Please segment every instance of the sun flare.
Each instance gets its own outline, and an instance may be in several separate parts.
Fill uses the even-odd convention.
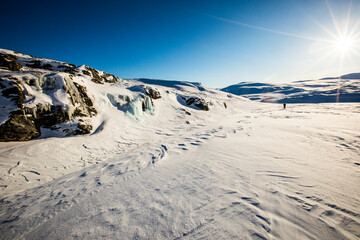
[[[353,46],[353,42],[351,38],[347,37],[342,37],[340,38],[336,41],[335,46],[337,50],[344,53],[345,52],[349,52],[347,51],[351,50],[352,46]]]

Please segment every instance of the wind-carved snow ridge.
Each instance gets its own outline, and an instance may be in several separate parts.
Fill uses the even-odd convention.
[[[0,111],[3,125],[15,114],[20,119],[12,118],[12,124],[43,120],[40,126],[41,136],[30,141],[0,143],[0,239],[213,239],[290,239],[294,238],[303,239],[356,239],[360,237],[360,207],[358,186],[360,161],[360,103],[320,104],[289,104],[285,110],[281,104],[258,103],[229,93],[207,88],[197,83],[144,79],[124,80],[86,66],[79,67],[53,60],[40,59],[7,50],[1,50],[7,57],[1,64],[1,104],[6,113]],[[92,128],[88,134],[64,136],[63,129],[68,129],[70,134],[86,121]],[[50,124],[55,113],[66,120],[62,123]],[[35,112],[29,113],[23,113],[27,108]],[[97,113],[89,114],[93,108]]]

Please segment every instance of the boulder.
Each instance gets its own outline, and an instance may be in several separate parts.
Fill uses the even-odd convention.
[[[146,87],[145,88],[146,94],[152,99],[157,99],[161,98],[161,95],[159,91],[155,88],[153,88],[148,86]]]

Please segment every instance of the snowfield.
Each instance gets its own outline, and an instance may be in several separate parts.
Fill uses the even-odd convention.
[[[360,237],[360,162],[359,157],[360,125],[360,104],[348,104],[289,105],[285,111],[278,105],[248,102],[233,98],[228,100],[228,108],[205,112],[189,109],[190,115],[180,113],[175,106],[168,105],[164,99],[157,103],[158,108],[155,116],[150,116],[141,124],[125,118],[120,121],[104,116],[103,129],[94,135],[65,138],[51,138],[22,143],[1,143],[2,169],[2,185],[9,185],[1,191],[3,196],[0,207],[1,239],[100,239],[227,239],[231,238],[246,239],[356,239]]]
[[[288,104],[285,110],[278,104],[253,102],[245,98],[205,87],[198,83],[144,79],[121,80],[110,83],[95,83],[90,80],[94,70],[90,73],[86,76],[75,72],[71,78],[75,83],[84,85],[96,111],[86,117],[92,127],[89,134],[68,136],[57,129],[67,129],[67,125],[78,124],[80,118],[73,118],[66,122],[59,123],[59,128],[41,127],[41,136],[30,141],[18,142],[0,142],[0,239],[261,239],[360,239],[360,103]],[[65,63],[45,59],[49,65],[42,65],[53,70],[28,68],[10,73],[16,77],[25,74],[48,76],[40,92],[33,85],[26,92],[33,95],[23,104],[50,103],[56,102],[67,107],[71,105],[64,87],[56,88],[57,82],[70,84],[70,73],[49,73]],[[4,110],[0,116],[6,120],[15,105],[4,97],[0,100]],[[0,76],[10,79],[8,70],[0,69]],[[75,67],[71,71],[85,71],[86,66]],[[44,88],[48,81],[53,85],[49,91]],[[100,76],[113,77],[98,70]],[[153,97],[147,96],[145,91],[152,91]],[[41,93],[51,92],[50,98]]]

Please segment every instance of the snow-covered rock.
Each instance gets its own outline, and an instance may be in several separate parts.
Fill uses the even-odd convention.
[[[98,121],[95,119],[99,113],[105,111],[110,106],[124,112],[126,116],[141,122],[145,114],[153,115],[156,108],[153,101],[161,98],[163,94],[179,96],[181,104],[189,107],[209,111],[209,104],[200,95],[206,95],[207,89],[199,83],[142,79],[123,80],[111,74],[84,65],[80,66],[50,59],[38,58],[9,50],[0,49],[0,106],[2,110],[0,116],[0,141],[18,141],[29,140],[41,136],[43,130],[47,132],[47,136],[66,136],[92,133]],[[156,86],[168,89],[162,93]],[[167,98],[167,101],[174,101],[174,98]]]
[[[49,128],[58,131],[62,131],[65,135],[82,134],[88,133],[92,130],[92,126],[86,118],[90,118],[96,115],[97,111],[94,106],[93,99],[89,96],[85,85],[88,78],[99,83],[119,81],[113,76],[93,69],[85,66],[85,69],[90,69],[92,73],[87,76],[83,73],[82,67],[77,67],[74,65],[27,56],[6,50],[1,50],[1,69],[0,73],[1,99],[0,103],[3,110],[1,115],[0,136],[0,141],[28,140],[40,136],[42,127]],[[62,126],[55,126],[67,122],[77,126],[72,129]]]
[[[161,98],[161,95],[159,91],[155,88],[150,87],[146,87],[145,89],[146,93],[149,97],[153,99],[157,99]]]
[[[206,101],[205,99],[199,97],[193,96],[188,96],[180,95],[179,98],[185,101],[186,105],[194,107],[196,109],[200,109],[205,111],[209,111],[209,105]],[[181,100],[179,101],[182,102]]]

